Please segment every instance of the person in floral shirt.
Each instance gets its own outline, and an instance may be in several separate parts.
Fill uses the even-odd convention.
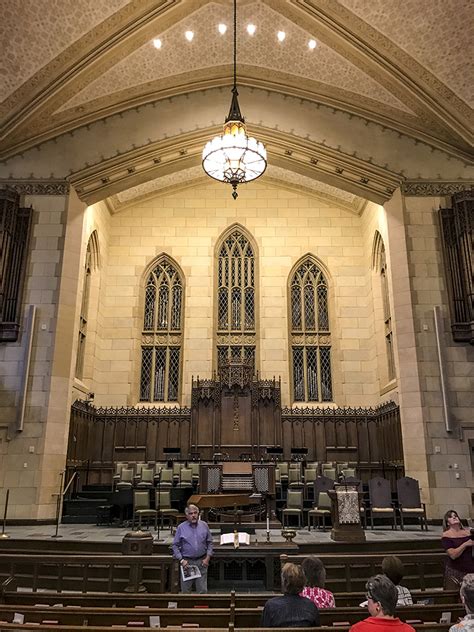
[[[461,599],[465,607],[467,615],[462,620],[450,627],[449,632],[474,632],[474,573],[469,573],[464,576],[461,586],[460,593]]]
[[[303,561],[302,568],[307,580],[307,584],[301,592],[300,596],[309,598],[319,609],[324,608],[335,608],[335,601],[333,593],[324,588],[326,577],[326,570],[321,560],[314,556],[310,556]]]

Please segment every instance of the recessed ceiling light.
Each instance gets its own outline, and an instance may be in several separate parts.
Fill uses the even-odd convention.
[[[157,38],[155,39],[153,39],[153,44],[156,49],[160,49],[162,47],[162,43],[161,39]]]
[[[316,47],[316,41],[314,39],[310,39],[312,40],[309,40],[308,45],[309,49],[314,50]]]
[[[226,33],[227,29],[227,25],[222,23],[221,22],[218,26],[218,30],[221,35],[223,35]]]
[[[256,31],[256,26],[253,24],[248,24],[247,29],[248,34],[250,35],[254,35]]]
[[[194,36],[194,32],[192,31],[186,31],[185,34],[186,39],[190,42],[192,41]]]
[[[283,31],[278,31],[277,36],[278,40],[281,42],[283,42],[286,36],[286,33]]]

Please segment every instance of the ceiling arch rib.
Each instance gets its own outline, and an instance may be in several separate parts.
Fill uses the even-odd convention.
[[[92,29],[55,58],[44,66],[0,104],[0,137],[6,145],[16,142],[36,128],[41,127],[41,121],[59,109],[63,103],[84,87],[142,44],[152,39],[157,31],[165,30],[210,0],[132,0],[128,4]]]
[[[45,121],[54,120],[55,113],[90,83],[131,55],[156,34],[169,30],[211,3],[207,0],[144,0],[132,2],[93,29],[29,81],[11,99],[4,102],[4,107],[15,106],[5,118],[4,147],[15,147],[17,151],[28,148],[27,139],[43,140],[68,129],[64,121],[55,121],[49,132],[44,126]],[[324,42],[356,68],[360,69],[403,102],[415,107],[424,135],[439,139],[441,143],[469,151],[459,134],[449,122],[449,110],[456,121],[467,117],[466,110],[459,106],[459,100],[428,72],[379,33],[377,38],[372,37],[370,46],[362,40],[375,31],[360,20],[362,27],[354,21],[354,15],[334,0],[260,0],[246,5],[266,5],[279,15]],[[104,117],[103,102],[100,109],[88,114],[90,120]],[[411,71],[404,74],[403,64],[397,62],[399,53],[404,55],[404,63]],[[376,117],[379,107],[370,107],[367,102],[367,109]],[[293,88],[302,90],[306,80],[301,78],[300,85]],[[120,107],[130,107],[130,103],[122,102]],[[439,105],[433,106],[434,99],[439,99]],[[141,95],[135,94],[135,102]]]
[[[270,4],[289,19],[298,24],[303,24],[323,41],[330,44],[334,50],[338,51],[358,67],[364,68],[369,75],[385,86],[397,98],[404,101],[421,119],[431,123],[434,128],[446,128],[467,150],[471,148],[473,141],[472,123],[474,119],[472,109],[460,99],[430,72],[381,33],[365,22],[339,3],[328,0],[261,0]]]
[[[396,174],[390,174],[385,170],[352,157],[342,158],[339,152],[335,152],[302,140],[269,130],[261,128],[254,131],[266,145],[269,162],[276,167],[290,171],[310,179],[324,183],[381,204],[388,199],[403,179]],[[215,127],[186,135],[181,136],[178,142],[174,139],[150,145],[146,148],[136,149],[94,166],[88,167],[70,177],[71,182],[82,199],[90,204],[143,183],[200,165],[202,148],[206,140],[215,134]]]
[[[0,159],[6,159],[57,136],[131,109],[200,91],[216,88],[230,89],[231,66],[219,66],[154,82],[144,87],[139,85],[134,89],[116,93],[110,97],[104,97],[90,103],[57,113],[49,119],[45,119],[43,132],[38,130],[35,136],[3,150],[0,154]],[[338,109],[368,121],[374,122],[430,144],[448,153],[470,160],[471,154],[453,146],[448,135],[435,136],[429,127],[421,123],[417,117],[352,93],[347,93],[318,82],[307,80],[303,83],[293,76],[279,72],[268,73],[265,69],[245,66],[239,67],[239,86],[266,90]]]
[[[441,173],[444,179],[473,181],[474,169],[461,160],[378,124],[368,122],[339,110],[263,90],[242,88],[241,103],[250,129],[268,143],[270,155],[284,157],[286,166],[298,171],[303,163],[311,166],[310,177],[336,179],[335,185],[353,191],[358,195],[385,197],[384,186],[389,189],[404,179],[438,179]],[[95,175],[107,170],[105,185],[110,186],[111,178],[116,180],[117,190],[121,190],[138,179],[142,182],[155,176],[154,172],[146,173],[148,158],[159,159],[163,165],[175,165],[178,170],[193,164],[185,165],[186,152],[198,161],[204,143],[220,129],[223,115],[229,104],[229,90],[212,89],[182,96],[121,113],[64,135],[6,161],[2,170],[9,178],[63,178],[68,176],[75,182],[84,179],[91,187],[87,194],[101,190],[103,195],[111,194],[97,183]],[[120,172],[124,167],[133,169],[132,173],[116,175],[114,170],[118,166]],[[146,157],[145,164],[140,163],[142,155]]]

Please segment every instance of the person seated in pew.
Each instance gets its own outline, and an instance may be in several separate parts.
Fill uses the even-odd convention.
[[[326,570],[322,561],[317,556],[308,556],[302,563],[302,569],[306,578],[306,585],[301,592],[300,596],[308,598],[319,608],[335,608],[335,601],[333,593],[324,588],[326,577]]]
[[[385,575],[376,575],[368,580],[366,587],[367,605],[370,617],[351,626],[350,632],[415,632],[413,627],[403,622],[395,615],[395,611],[398,598],[398,594],[397,589],[393,582]]]
[[[443,534],[441,543],[447,554],[445,569],[445,589],[458,589],[465,575],[469,573],[474,573],[474,558],[472,553],[474,541],[472,536],[470,530],[464,527],[458,513],[454,510],[449,510],[445,515],[443,519]]]
[[[413,600],[410,591],[406,587],[399,585],[404,576],[404,565],[398,556],[386,556],[382,561],[382,573],[388,577],[396,586],[398,594],[397,606],[413,605]]]
[[[457,623],[450,627],[449,632],[474,632],[474,573],[469,573],[464,576],[461,586],[460,591],[461,600],[465,607],[466,611],[466,616]]]
[[[261,627],[316,627],[320,625],[319,611],[315,604],[310,600],[299,595],[306,583],[306,578],[300,565],[296,565],[291,563],[285,563],[282,569],[281,576],[281,582],[283,595],[269,599],[266,603],[263,610],[261,622]]]

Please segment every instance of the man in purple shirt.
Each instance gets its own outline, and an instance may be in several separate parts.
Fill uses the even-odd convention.
[[[195,584],[196,593],[207,593],[207,569],[213,552],[212,541],[212,537],[207,523],[199,519],[199,510],[197,506],[191,504],[186,507],[185,512],[187,521],[180,524],[177,529],[173,542],[172,547],[174,558],[178,560],[181,566],[180,578],[181,592],[186,593],[191,592],[193,584]],[[201,574],[200,578],[184,580],[183,574],[193,566],[197,566]]]

